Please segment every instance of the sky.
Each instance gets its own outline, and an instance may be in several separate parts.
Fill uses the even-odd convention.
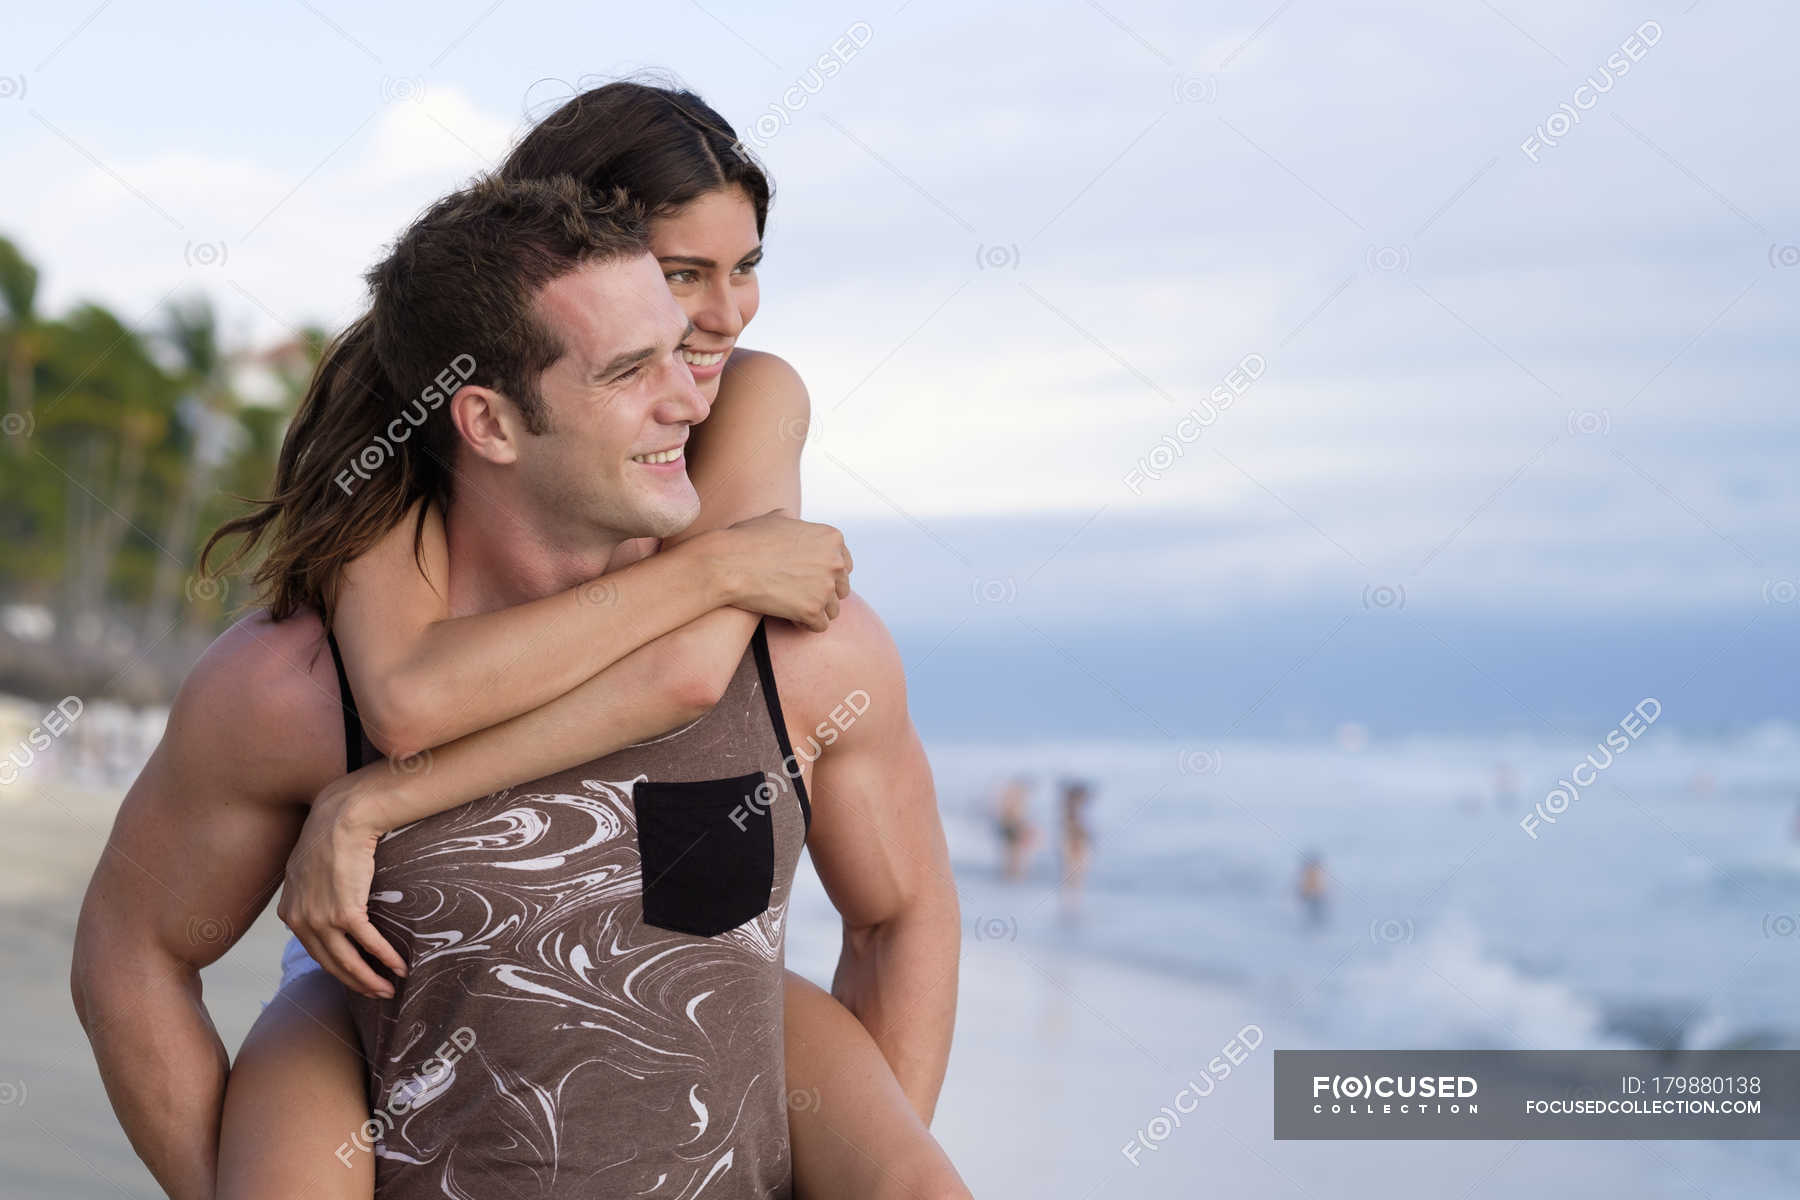
[[[343,323],[362,303],[360,274],[416,212],[501,157],[528,122],[579,86],[647,70],[679,78],[755,138],[776,183],[759,315],[745,342],[784,355],[807,379],[817,420],[806,457],[806,515],[843,525],[858,556],[857,581],[893,627],[937,723],[957,729],[1318,732],[1350,719],[1393,730],[1474,724],[1601,728],[1657,685],[1696,728],[1789,717],[1796,697],[1782,674],[1800,622],[1794,391],[1800,256],[1791,53],[1800,15],[1777,3],[1654,7],[1612,3],[1149,3],[792,5],[674,4],[627,9],[544,3],[137,5],[122,1],[13,15],[0,61],[0,142],[11,179],[0,227],[43,266],[46,308],[97,298],[146,325],[169,295],[200,288],[219,300],[234,338],[266,344],[304,322]]]

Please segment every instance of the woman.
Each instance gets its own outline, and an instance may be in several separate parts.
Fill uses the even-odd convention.
[[[797,511],[807,398],[796,374],[776,357],[738,349],[736,339],[759,305],[755,271],[770,193],[764,173],[740,153],[725,121],[693,94],[618,82],[577,95],[526,135],[500,172],[516,179],[571,173],[595,191],[623,187],[652,214],[651,247],[695,328],[683,355],[714,412],[689,440],[690,474],[703,500],[699,521],[656,553],[571,592],[495,613],[450,620],[441,590],[448,564],[441,509],[445,482],[427,463],[400,457],[340,499],[320,492],[321,463],[346,461],[366,439],[380,379],[360,323],[330,349],[284,448],[273,499],[214,536],[247,535],[232,560],[269,534],[272,549],[258,575],[275,616],[314,605],[338,637],[366,728],[378,746],[400,761],[427,747],[455,768],[410,774],[379,762],[337,782],[316,800],[291,863],[280,911],[306,949],[289,945],[281,990],[259,1019],[233,1066],[221,1131],[219,1195],[370,1197],[374,1171],[369,1154],[335,1155],[369,1116],[360,1054],[342,988],[391,995],[361,951],[401,974],[406,967],[365,916],[376,843],[384,832],[518,781],[589,760],[673,727],[717,697],[742,657],[761,612],[821,629],[835,616],[850,562],[836,531],[772,515],[771,510]],[[786,1067],[795,1180],[799,1196],[955,1196],[968,1194],[925,1127],[936,1094],[906,1095],[861,1024],[830,995],[789,973],[785,991]],[[667,692],[634,695],[631,717],[565,745],[514,742],[500,725],[543,704],[568,704],[607,685],[607,667],[650,642],[670,659]],[[306,553],[322,523],[332,523],[337,557]]]

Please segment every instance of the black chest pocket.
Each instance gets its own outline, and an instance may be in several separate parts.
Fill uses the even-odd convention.
[[[759,772],[731,778],[680,782],[642,781],[633,787],[643,884],[643,920],[649,925],[704,937],[718,935],[757,917],[770,906],[774,875],[774,846],[772,813],[766,776]]]

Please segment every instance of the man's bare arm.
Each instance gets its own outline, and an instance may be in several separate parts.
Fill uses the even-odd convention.
[[[921,1118],[929,1123],[944,1079],[954,1024],[960,945],[960,915],[929,764],[907,709],[905,682],[898,652],[875,613],[853,593],[830,631],[778,658],[778,673],[790,663],[799,669],[787,672],[803,699],[795,715],[839,731],[812,767],[811,796],[815,815],[808,843],[824,886],[844,920],[844,939],[832,991],[868,1029]]]
[[[82,906],[71,969],[71,992],[115,1112],[136,1152],[174,1200],[211,1200],[215,1181],[218,1128],[229,1058],[203,1002],[199,970],[222,955],[252,923],[274,890],[313,789],[332,773],[331,748],[342,744],[335,691],[321,696],[298,628],[283,629],[254,618],[224,635],[184,683],[160,743],[124,800]]]

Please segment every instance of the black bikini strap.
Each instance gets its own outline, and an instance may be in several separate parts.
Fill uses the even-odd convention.
[[[336,670],[340,692],[340,700],[343,713],[347,770],[353,772],[362,767],[363,730],[350,687],[340,648],[333,633],[327,630],[327,640]]]
[[[785,770],[791,771],[803,817],[803,828],[809,832],[812,812],[805,783],[800,773],[800,763],[794,753],[783,715],[766,636],[766,618],[758,622],[751,643],[766,704]]]

